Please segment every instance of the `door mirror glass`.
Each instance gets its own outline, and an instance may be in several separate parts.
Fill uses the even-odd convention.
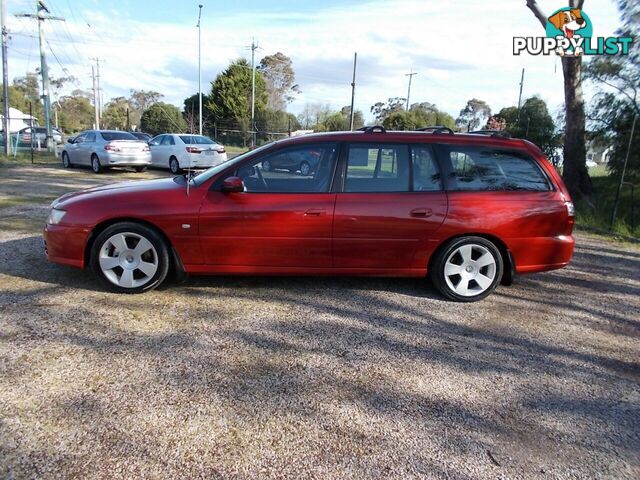
[[[72,144],[74,143],[74,138],[72,137],[70,138],[68,138],[67,143]]]
[[[222,193],[235,193],[244,192],[245,188],[244,184],[241,178],[233,176],[235,177],[229,177],[224,180],[221,189]]]

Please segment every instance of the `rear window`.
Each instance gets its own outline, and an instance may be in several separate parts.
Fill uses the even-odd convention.
[[[531,158],[522,152],[484,147],[442,146],[443,151],[442,158],[450,160],[449,189],[463,191],[549,191],[551,187],[548,180],[535,160]]]
[[[185,144],[214,144],[215,142],[209,138],[204,136],[194,135],[181,135],[180,138]]]
[[[122,140],[137,140],[137,138],[131,134],[127,132],[109,132],[101,131],[100,133],[105,141]]]

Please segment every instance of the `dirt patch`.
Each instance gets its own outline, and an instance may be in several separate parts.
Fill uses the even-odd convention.
[[[198,278],[140,296],[122,296],[104,293],[89,273],[49,264],[43,258],[40,230],[48,209],[41,198],[116,180],[159,176],[165,173],[92,175],[89,171],[36,168],[0,169],[0,195],[40,198],[0,208],[1,219],[16,218],[14,225],[0,230],[0,477],[73,477],[106,478],[158,477],[257,478],[638,478],[640,474],[640,249],[579,234],[575,260],[568,269],[518,278],[513,287],[501,287],[485,301],[471,305],[445,302],[426,281],[399,279],[264,278]]]

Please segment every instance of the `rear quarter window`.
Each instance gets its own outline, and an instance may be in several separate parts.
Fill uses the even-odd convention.
[[[539,165],[535,160],[523,152],[512,150],[487,147],[441,146],[439,150],[441,155],[450,170],[448,177],[448,189],[460,191],[547,191],[551,190],[551,184]]]

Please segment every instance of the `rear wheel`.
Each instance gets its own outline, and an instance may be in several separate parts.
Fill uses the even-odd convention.
[[[170,260],[168,247],[162,237],[153,229],[144,225],[131,222],[120,222],[109,227],[99,234],[93,245],[91,253],[91,268],[104,285],[111,290],[122,293],[140,293],[156,288],[164,281],[168,273]]]
[[[463,302],[470,302],[480,300],[489,295],[499,283],[503,273],[503,260],[498,248],[490,241],[484,238],[471,236],[454,239],[443,247],[436,255],[432,263],[430,275],[434,285],[442,295],[452,300]]]
[[[93,154],[91,158],[91,167],[94,173],[98,174],[102,172],[103,168],[97,155]]]
[[[62,152],[62,164],[64,168],[72,168],[72,164],[71,163],[67,152]]]
[[[177,158],[176,158],[172,156],[170,159],[169,165],[170,169],[173,174],[177,175],[181,173],[181,169],[178,162]]]

